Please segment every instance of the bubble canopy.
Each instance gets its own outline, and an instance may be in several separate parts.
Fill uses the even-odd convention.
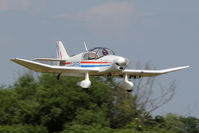
[[[86,54],[85,52],[84,57],[85,61],[87,59],[88,60],[97,59],[107,55],[115,55],[115,54],[111,49],[103,47],[96,47],[92,49],[90,49]]]
[[[100,55],[100,57],[105,55],[102,53],[105,53],[105,50],[107,52],[106,55],[115,55],[115,54],[111,49],[103,47],[95,47],[95,48],[88,50],[91,52],[98,54],[99,57]]]

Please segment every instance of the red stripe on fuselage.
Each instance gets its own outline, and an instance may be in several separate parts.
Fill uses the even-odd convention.
[[[110,62],[91,62],[83,61],[79,63],[86,64],[101,64],[112,63]],[[71,64],[71,62],[65,62],[65,65],[67,65]]]
[[[67,62],[65,63],[66,65],[71,64],[71,62]]]

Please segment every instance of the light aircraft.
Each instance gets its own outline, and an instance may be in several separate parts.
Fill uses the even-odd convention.
[[[89,76],[119,76],[124,77],[124,84],[126,87],[128,92],[132,92],[134,86],[133,82],[129,81],[129,78],[133,78],[136,79],[142,77],[152,77],[183,69],[190,67],[188,66],[176,67],[174,68],[158,70],[143,70],[127,69],[128,63],[129,65],[129,60],[126,58],[119,56],[115,55],[115,54],[111,49],[102,47],[97,47],[90,50],[88,50],[86,44],[84,43],[86,51],[79,54],[73,56],[69,56],[66,51],[61,41],[58,41],[56,45],[57,51],[57,58],[36,58],[32,60],[21,59],[19,58],[12,59],[10,60],[14,62],[28,68],[37,72],[48,73],[56,73],[57,75],[57,79],[59,79],[60,75],[73,76],[85,76],[85,80],[82,81],[77,83],[80,87],[85,88],[89,88],[91,85],[91,81],[89,80]],[[36,61],[55,61],[59,63],[56,65],[51,65],[42,63]]]

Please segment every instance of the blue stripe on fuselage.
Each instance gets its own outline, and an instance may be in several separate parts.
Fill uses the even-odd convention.
[[[80,67],[104,67],[109,66],[111,65],[80,65]]]

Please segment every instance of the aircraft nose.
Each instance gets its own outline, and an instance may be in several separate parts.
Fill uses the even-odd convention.
[[[116,65],[121,66],[122,66],[122,67],[127,65],[128,61],[129,60],[122,57],[120,57],[120,58],[116,60]]]

